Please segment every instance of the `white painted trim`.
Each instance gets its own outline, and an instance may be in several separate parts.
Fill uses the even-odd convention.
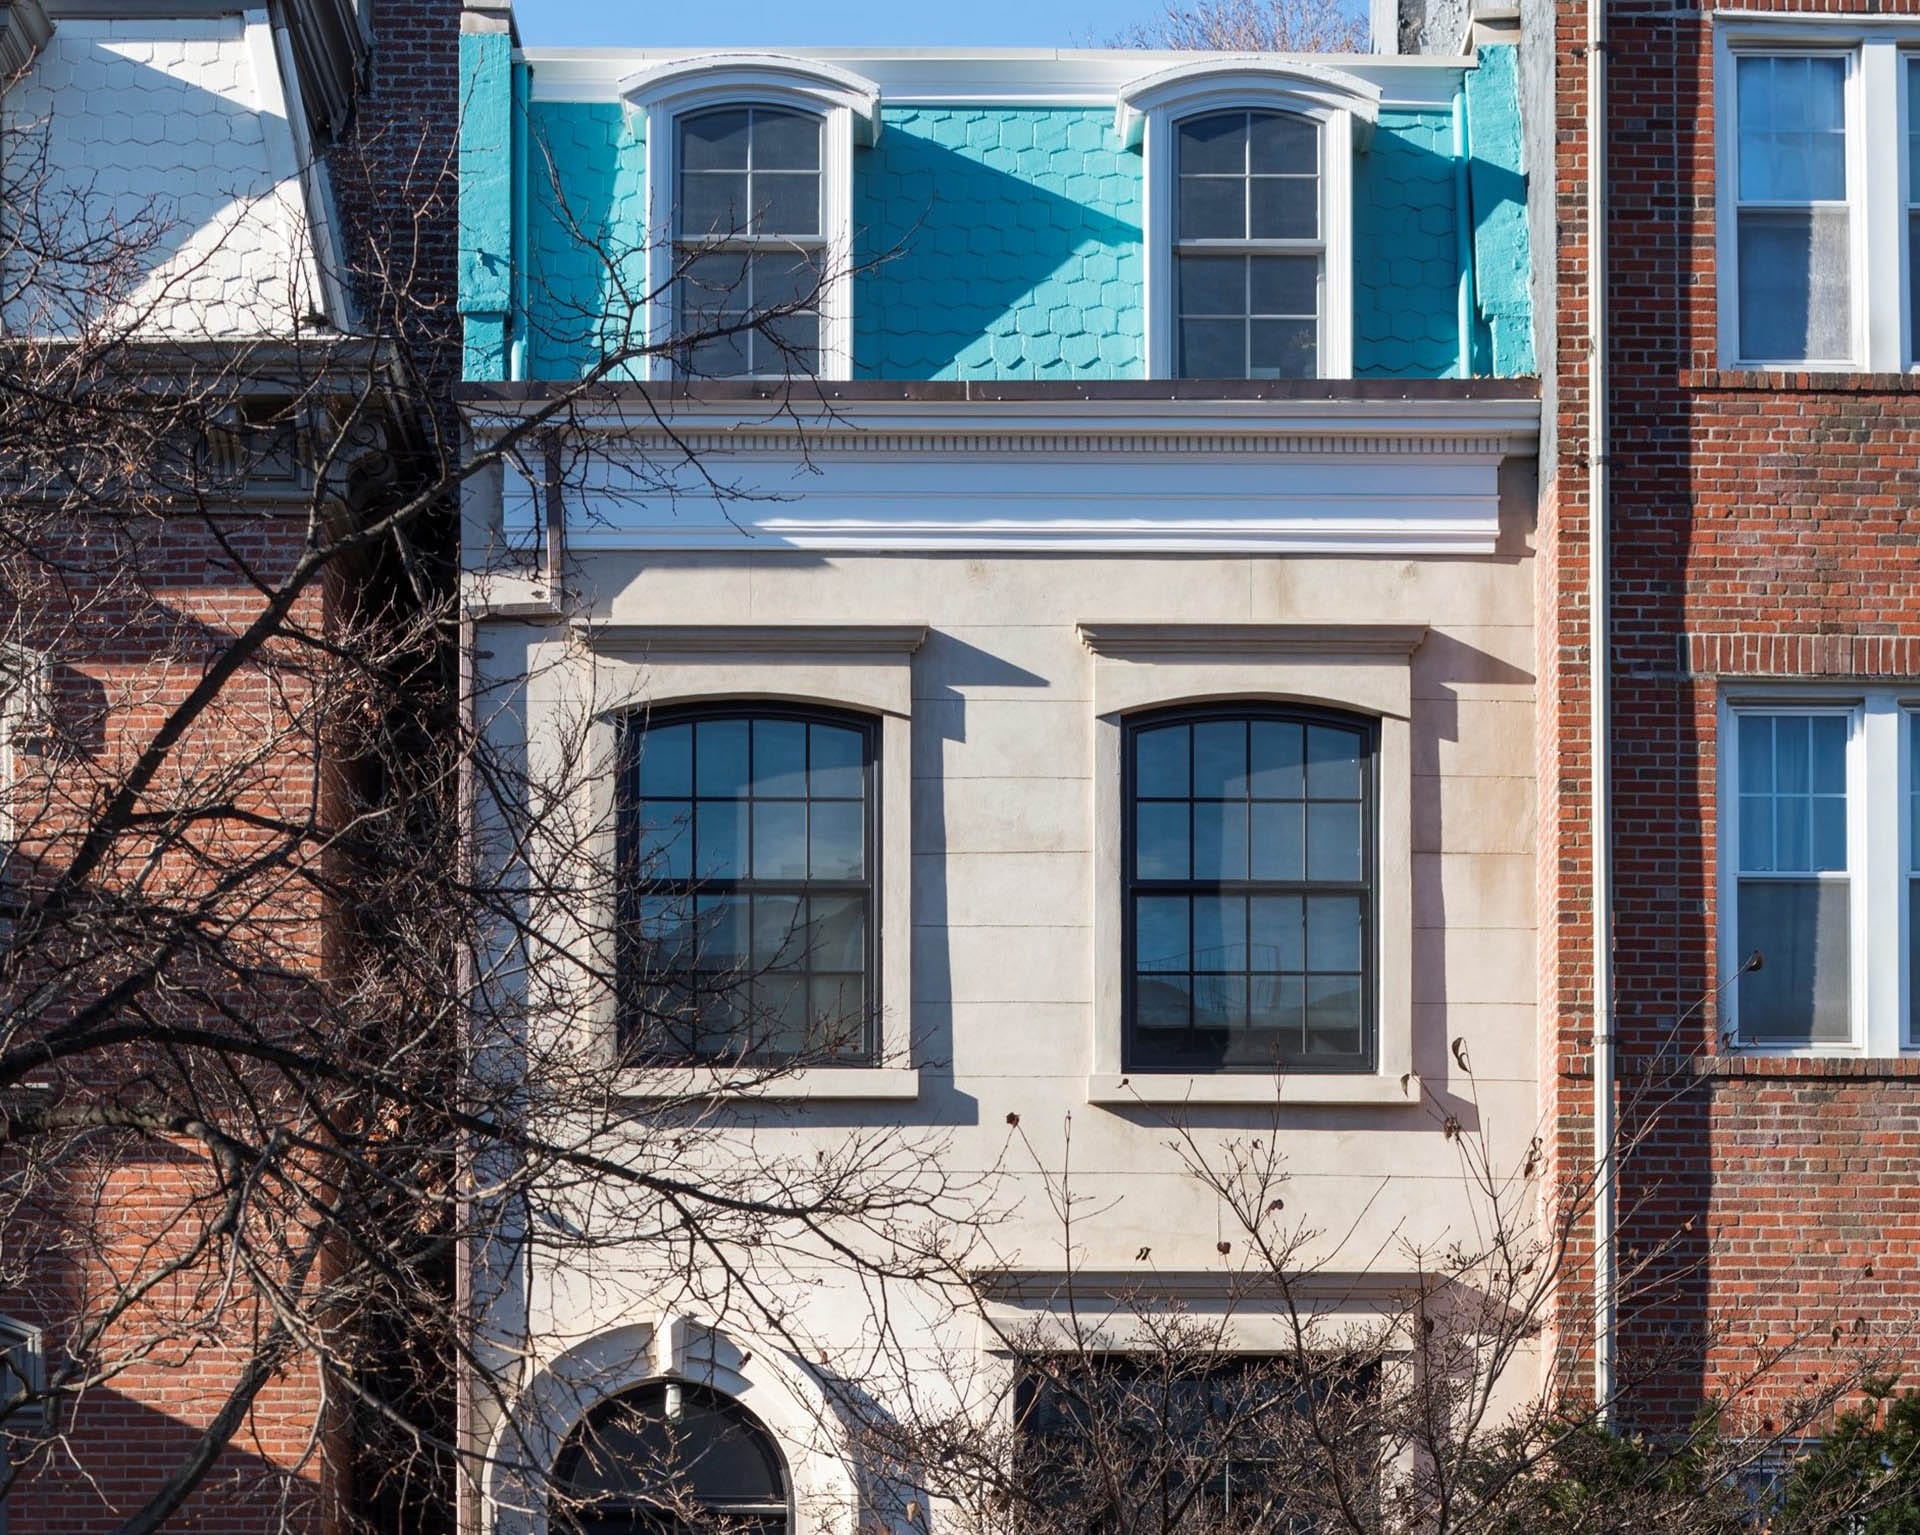
[[[729,51],[680,57],[667,62],[645,65],[621,79],[617,90],[632,105],[649,111],[662,106],[681,113],[692,103],[708,104],[733,97],[753,101],[786,98],[819,114],[836,107],[848,109],[860,123],[865,143],[872,143],[880,131],[881,90],[874,82],[837,65],[786,53]]]
[[[646,113],[646,160],[648,219],[646,262],[648,378],[662,382],[674,377],[668,347],[673,338],[677,167],[677,118],[721,106],[777,106],[806,112],[822,118],[822,225],[825,273],[819,297],[821,381],[844,381],[852,376],[853,333],[853,150],[856,112],[841,91],[803,87],[795,73],[769,68],[758,71],[743,64],[736,68],[675,74],[657,90],[646,87],[651,75],[644,75],[632,105]],[[734,55],[736,60],[777,56]],[[877,96],[871,121],[877,125]]]
[[[1319,378],[1342,379],[1352,376],[1353,283],[1352,228],[1352,161],[1358,141],[1355,108],[1339,104],[1330,87],[1297,90],[1283,73],[1259,74],[1239,70],[1206,75],[1190,73],[1141,94],[1138,121],[1143,140],[1143,282],[1146,323],[1146,376],[1152,380],[1176,376],[1174,297],[1176,152],[1173,129],[1177,121],[1224,110],[1274,110],[1307,118],[1319,125],[1322,271],[1317,359]],[[1371,128],[1373,101],[1368,98],[1361,122]]]
[[[1144,73],[1193,61],[1193,55],[1162,51],[1102,50],[822,48],[789,50],[783,57],[844,67],[877,86],[887,105],[1114,106],[1119,91]],[[535,65],[534,98],[558,101],[608,101],[620,99],[622,83],[651,66],[715,54],[719,50],[529,48],[519,55]],[[1392,56],[1377,54],[1324,56],[1264,55],[1280,65],[1302,64],[1346,73],[1377,88],[1380,108],[1439,111],[1448,108],[1472,59],[1464,56]]]
[[[1319,64],[1272,55],[1201,55],[1139,77],[1119,89],[1114,129],[1128,148],[1140,143],[1145,121],[1159,111],[1183,117],[1248,97],[1276,102],[1276,109],[1318,116],[1344,110],[1371,125],[1377,117],[1380,87],[1351,73]]]
[[[1908,805],[1904,790],[1912,770],[1906,740],[1911,688],[1815,682],[1769,688],[1735,685],[1721,695],[1716,717],[1717,949],[1721,977],[1720,1028],[1729,1049],[1771,1057],[1888,1058],[1914,1048],[1906,1018],[1906,910]],[[1740,872],[1737,720],[1747,714],[1841,715],[1849,720],[1847,755],[1847,881],[1850,892],[1849,1041],[1799,1047],[1742,1043],[1738,1033],[1738,969],[1746,957],[1736,915]]]
[[[565,491],[568,545],[577,550],[798,550],[1445,554],[1491,553],[1499,535],[1501,463],[1532,448],[1533,401],[1466,402],[1474,412],[1391,402],[1385,420],[1365,420],[1366,402],[1268,402],[1265,422],[1222,412],[1221,402],[1165,402],[1148,422],[1122,415],[1063,422],[1056,403],[1032,415],[1019,405],[847,407],[847,418],[740,421],[739,405],[669,410],[664,427],[611,423],[600,451],[585,454]],[[545,526],[539,489],[510,475],[502,492],[502,528],[511,540]],[[477,440],[486,440],[491,418],[468,415]]]
[[[1841,15],[1756,16],[1721,11],[1715,15],[1714,66],[1718,354],[1721,367],[1814,372],[1899,372],[1915,365],[1909,342],[1906,221],[1905,44],[1920,42],[1920,25],[1911,17],[1883,24],[1877,18]],[[1735,64],[1742,54],[1816,54],[1847,59],[1848,202],[1853,314],[1850,356],[1836,359],[1754,360],[1740,355],[1738,296],[1738,135]],[[1894,153],[1875,153],[1873,145],[1896,145]]]
[[[284,23],[276,23],[271,26],[276,77],[285,94],[280,108],[288,123],[308,221],[306,266],[312,275],[327,318],[338,330],[351,331],[356,327],[355,307],[343,277],[347,267],[334,217],[329,167],[324,157],[315,154],[291,39]]]

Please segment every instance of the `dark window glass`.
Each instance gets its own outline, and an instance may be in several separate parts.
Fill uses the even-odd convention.
[[[555,1523],[570,1535],[686,1535],[722,1528],[732,1535],[783,1535],[789,1526],[786,1478],[776,1448],[764,1429],[732,1401],[703,1387],[662,1381],[624,1394],[594,1408],[569,1438],[556,1465],[554,1479]]]
[[[1294,1361],[1168,1351],[1150,1356],[1096,1355],[1031,1360],[1021,1372],[1014,1402],[1024,1450],[1014,1470],[1023,1500],[1044,1509],[1056,1501],[1079,1529],[1245,1532],[1249,1535],[1299,1535],[1339,1525],[1332,1467],[1338,1466],[1347,1495],[1368,1498],[1378,1473],[1378,1433],[1373,1418],[1373,1366],[1336,1357],[1317,1362],[1306,1379]]]
[[[1323,251],[1319,127],[1314,121],[1289,114],[1235,111],[1189,119],[1176,125],[1175,298],[1178,371],[1182,377],[1259,378],[1315,377],[1317,369]]]
[[[706,377],[771,376],[817,371],[819,354],[818,294],[824,249],[822,151],[823,121],[809,114],[761,106],[706,111],[679,119],[676,265],[679,271],[675,309],[681,371]]]
[[[1130,723],[1126,733],[1126,953],[1128,1000],[1125,1065],[1135,1071],[1366,1071],[1373,1067],[1373,726],[1362,720],[1315,711],[1237,710],[1149,717]]]
[[[746,707],[663,714],[629,723],[623,738],[619,839],[622,888],[621,979],[623,1045],[631,1058],[658,1060],[869,1059],[875,1002],[873,934],[875,871],[874,727],[858,717]]]

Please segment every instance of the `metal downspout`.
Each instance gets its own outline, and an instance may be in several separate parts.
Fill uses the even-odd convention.
[[[1474,302],[1472,214],[1469,175],[1470,139],[1463,87],[1456,90],[1453,101],[1454,172],[1456,205],[1457,255],[1459,270],[1457,298],[1457,321],[1459,344],[1457,376],[1464,379],[1473,377],[1473,338]]]
[[[1607,294],[1606,0],[1587,0],[1586,103],[1588,285],[1588,584],[1593,964],[1592,1027],[1594,1161],[1595,1395],[1601,1421],[1611,1421],[1616,1383],[1615,1335],[1617,1322],[1615,1257],[1617,1156],[1615,1040],[1612,1025],[1611,907],[1609,505],[1609,452]]]

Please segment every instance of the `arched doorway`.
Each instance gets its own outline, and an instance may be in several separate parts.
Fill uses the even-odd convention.
[[[710,1389],[674,1381],[651,1383],[611,1398],[594,1408],[571,1433],[555,1466],[553,1527],[570,1535],[789,1535],[788,1481],[774,1442],[760,1424],[734,1401]]]

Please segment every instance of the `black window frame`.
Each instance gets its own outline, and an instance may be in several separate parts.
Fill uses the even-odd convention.
[[[675,1379],[661,1379],[632,1387],[598,1402],[571,1431],[554,1463],[553,1488],[569,1495],[581,1462],[589,1454],[588,1438],[604,1420],[623,1411],[644,1415],[653,1411],[657,1397],[660,1417],[670,1412],[673,1393],[699,1404],[707,1413],[724,1420],[763,1457],[780,1494],[779,1501],[747,1497],[696,1501],[713,1526],[726,1528],[738,1535],[792,1535],[792,1477],[774,1434],[736,1399],[710,1387]],[[670,1507],[643,1497],[613,1496],[556,1510],[555,1526],[569,1535],[698,1535],[708,1522],[690,1523]]]
[[[1122,1070],[1141,1075],[1223,1075],[1275,1072],[1297,1075],[1371,1075],[1378,1071],[1380,1036],[1378,1009],[1379,975],[1379,721],[1369,716],[1330,708],[1253,700],[1235,700],[1139,712],[1123,718],[1121,736]],[[1137,1046],[1137,895],[1194,895],[1221,894],[1271,895],[1358,894],[1361,898],[1361,1025],[1364,1048],[1357,1062],[1332,1064],[1281,1060],[1256,1068],[1195,1057],[1180,1064],[1144,1064]],[[1361,880],[1356,884],[1306,880],[1274,881],[1140,880],[1137,870],[1136,740],[1142,732],[1166,726],[1226,721],[1262,721],[1338,727],[1361,736]]]
[[[881,721],[873,715],[830,706],[747,698],[718,700],[629,712],[619,718],[616,757],[616,1034],[623,1061],[648,1066],[801,1064],[856,1068],[874,1067],[880,1061],[882,848],[881,841]],[[712,1053],[636,1048],[631,1039],[631,1014],[636,1005],[633,945],[637,940],[640,898],[659,895],[810,894],[860,894],[863,900],[865,1013],[861,1049],[827,1055],[800,1055],[721,1049]],[[639,860],[641,744],[650,730],[717,720],[744,720],[751,731],[753,721],[776,720],[854,731],[862,740],[864,878],[857,880],[699,880],[637,880],[632,874]]]

